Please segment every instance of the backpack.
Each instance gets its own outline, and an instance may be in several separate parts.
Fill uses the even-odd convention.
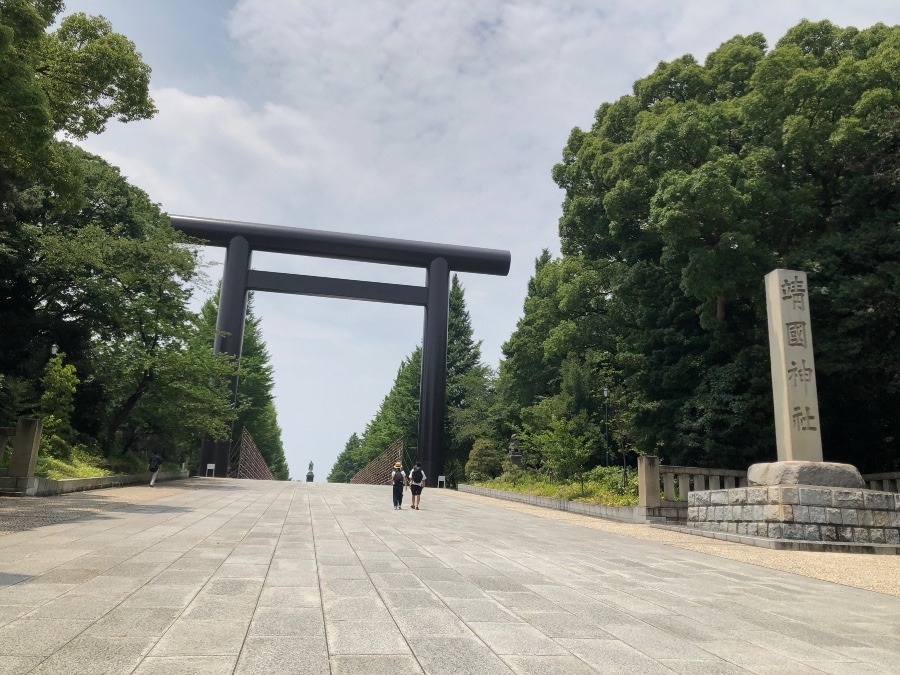
[[[151,457],[148,468],[151,472],[155,471],[159,468],[161,464],[161,460],[155,456]]]
[[[421,483],[422,479],[424,475],[423,471],[420,469],[414,469],[411,473],[410,477],[411,481],[417,483]]]
[[[396,469],[392,473],[392,478],[394,485],[403,485],[405,478],[402,470]]]

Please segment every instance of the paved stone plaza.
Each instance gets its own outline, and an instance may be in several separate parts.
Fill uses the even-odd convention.
[[[504,508],[483,499],[443,490],[425,490],[421,511],[391,509],[390,487],[193,479],[151,487],[131,487],[36,499],[0,498],[0,673],[122,674],[314,673],[559,674],[602,673],[884,673],[900,671],[900,597],[866,591]]]

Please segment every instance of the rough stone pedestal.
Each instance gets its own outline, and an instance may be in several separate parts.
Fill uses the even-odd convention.
[[[749,467],[747,475],[748,484],[752,486],[763,485],[767,486],[788,485],[823,486],[860,489],[865,487],[865,482],[856,467],[848,464],[829,462],[797,461],[781,461],[769,463],[758,463]]]

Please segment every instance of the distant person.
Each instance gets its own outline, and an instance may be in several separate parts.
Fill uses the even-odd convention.
[[[162,459],[157,451],[153,455],[150,459],[148,468],[151,473],[150,486],[153,487],[162,464]]]
[[[391,480],[393,487],[393,499],[394,509],[398,510],[402,508],[403,493],[407,483],[406,475],[402,468],[401,462],[397,461],[394,466],[391,476]]]
[[[419,510],[420,499],[424,484],[427,479],[426,475],[422,469],[420,463],[416,462],[409,476],[409,480],[411,495],[411,508],[415,510]]]

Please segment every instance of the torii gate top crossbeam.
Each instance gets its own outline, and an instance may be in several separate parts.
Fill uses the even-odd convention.
[[[223,220],[173,215],[171,220],[174,227],[188,235],[208,241],[210,245],[225,247],[236,236],[245,237],[251,250],[302,255],[404,266],[426,268],[437,258],[446,259],[449,271],[477,273],[504,276],[509,272],[511,260],[510,251],[402,240],[398,239]]]

